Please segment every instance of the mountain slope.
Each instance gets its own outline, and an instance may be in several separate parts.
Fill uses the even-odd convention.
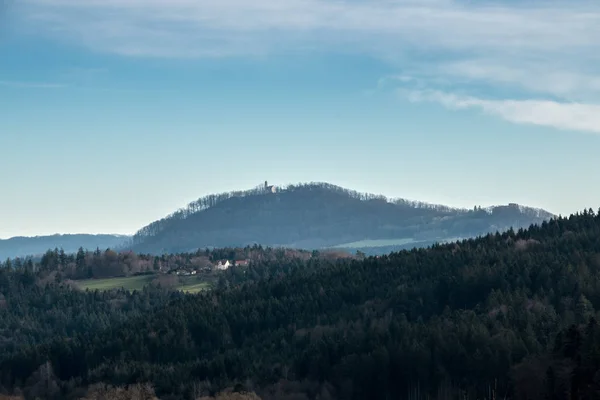
[[[116,248],[125,245],[129,239],[129,236],[117,235],[110,235],[102,234],[98,235],[84,234],[69,234],[65,235],[55,234],[57,235],[29,237],[15,237],[8,239],[0,240],[0,259],[41,255],[50,249],[61,248],[67,253],[71,253],[76,252],[81,246],[85,249],[97,249]]]
[[[411,246],[483,234],[492,231],[526,227],[534,223],[539,223],[553,215],[545,211],[514,205],[468,210],[402,200],[390,200],[382,196],[358,193],[329,184],[315,183],[303,185],[289,186],[274,192],[270,186],[260,187],[253,190],[205,197],[164,219],[153,223],[141,229],[133,238],[133,250],[146,253],[183,252],[208,247],[242,246],[255,243],[263,245],[308,248],[316,249],[328,247],[361,248],[361,242],[368,241],[364,247],[376,247],[379,242],[389,245],[390,241],[397,242],[392,248]]]

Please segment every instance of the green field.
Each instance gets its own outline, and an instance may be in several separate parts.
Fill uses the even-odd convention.
[[[106,290],[123,288],[129,290],[140,290],[152,281],[156,277],[153,275],[141,275],[139,276],[125,277],[102,279],[95,279],[76,281],[76,285],[82,289],[97,290]]]
[[[123,288],[127,290],[141,290],[145,286],[151,283],[156,277],[156,275],[143,275],[139,276],[125,277],[102,279],[94,279],[78,281],[74,282],[81,290],[104,290],[119,289]],[[180,283],[175,289],[190,293],[197,293],[210,288],[210,283],[202,281],[197,277],[194,276],[190,277],[180,277]]]
[[[211,285],[207,282],[200,282],[196,279],[195,278],[192,282],[192,279],[188,279],[187,278],[188,282],[183,282],[179,287],[178,285],[177,289],[188,293],[196,293],[209,289]]]
[[[415,242],[412,238],[403,238],[399,239],[380,239],[370,240],[370,239],[348,243],[341,244],[334,247],[335,248],[356,248],[375,247],[398,246],[409,244]]]

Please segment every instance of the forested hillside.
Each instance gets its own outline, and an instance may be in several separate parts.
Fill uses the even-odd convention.
[[[467,210],[410,201],[402,199],[392,200],[382,196],[360,193],[324,183],[313,183],[276,189],[270,186],[260,187],[244,192],[236,192],[208,196],[192,203],[188,207],[143,228],[133,236],[133,249],[138,252],[159,254],[177,252],[187,252],[206,247],[243,246],[255,244],[311,249],[338,247],[369,252],[367,247],[387,246],[385,250],[423,246],[450,239],[471,237],[492,232],[505,230],[511,227],[516,229],[551,218],[551,214],[545,211],[513,205]]]
[[[324,183],[311,183],[277,188],[265,185],[248,190],[206,196],[162,219],[143,227],[132,237],[120,235],[91,235],[83,234],[28,237],[16,237],[0,241],[0,259],[41,255],[50,249],[60,248],[67,253],[74,253],[81,247],[87,250],[130,249],[138,253],[158,255],[187,252],[208,248],[239,247],[256,244],[278,247],[313,249],[336,248],[373,254],[383,254],[401,249],[428,246],[438,242],[450,241],[508,229],[512,227],[516,229],[551,218],[552,214],[542,210],[520,206],[515,204],[485,208],[477,207],[467,210],[400,199],[388,199],[384,196],[361,193]]]
[[[485,399],[596,399],[600,393],[600,280],[600,216],[591,211],[545,222],[538,226],[425,249],[415,249],[362,260],[328,260],[321,258],[268,261],[245,268],[234,267],[224,273],[217,288],[205,294],[172,298],[164,307],[148,307],[145,316],[132,315],[103,329],[81,329],[65,332],[30,324],[31,329],[45,333],[47,340],[28,341],[18,336],[10,350],[0,353],[0,383],[6,392],[21,391],[29,396],[41,387],[52,388],[47,398],[74,398],[98,390],[98,384],[142,390],[132,385],[141,384],[160,399],[196,399],[230,389],[234,392],[254,391],[261,399]],[[20,325],[16,316],[25,306],[16,304],[0,309],[0,319],[11,315],[13,323],[5,328],[5,335]],[[60,315],[69,303],[38,300],[49,315]],[[0,279],[23,280],[28,275],[3,271]]]
[[[8,271],[13,269],[35,272],[36,278],[46,281],[54,281],[96,279],[131,276],[139,274],[165,272],[181,269],[201,269],[205,267],[211,267],[219,260],[251,260],[256,263],[273,262],[294,259],[307,259],[318,253],[293,249],[273,248],[264,248],[260,246],[250,246],[242,248],[224,248],[208,250],[201,250],[193,253],[165,254],[158,256],[146,254],[137,254],[130,251],[116,251],[111,249],[90,251],[81,248],[75,253],[68,253],[61,249],[48,250],[36,262],[31,258],[21,258],[9,259],[2,264]],[[351,255],[339,252],[329,252],[319,253],[318,257],[332,258],[347,257]]]

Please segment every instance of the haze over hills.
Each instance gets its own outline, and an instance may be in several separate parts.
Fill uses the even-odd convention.
[[[194,251],[200,248],[243,246],[255,244],[293,248],[314,249],[337,248],[352,251],[360,250],[368,254],[381,254],[400,249],[425,246],[435,243],[477,236],[491,232],[523,228],[550,218],[554,215],[544,210],[513,204],[484,208],[462,209],[403,199],[389,199],[381,195],[361,193],[326,183],[299,184],[282,187],[270,186],[266,183],[253,189],[205,196],[164,218],[142,228],[132,237],[124,235],[98,235],[78,234],[29,237],[17,237],[0,241],[0,259],[41,255],[49,249],[62,248],[66,253],[75,252],[80,247],[87,249],[130,249],[140,253],[156,254]]]
[[[88,249],[94,249],[98,248],[102,249],[119,247],[125,245],[130,237],[123,235],[99,234],[100,235],[84,234],[54,234],[56,235],[29,237],[15,237],[8,239],[0,240],[0,259],[30,256],[36,256],[45,253],[48,249],[61,248],[68,253],[76,252],[81,247]]]
[[[242,246],[256,244],[310,249],[337,248],[364,251],[371,254],[476,236],[490,232],[524,228],[551,218],[552,214],[544,210],[513,204],[485,208],[461,209],[400,199],[388,199],[384,196],[361,193],[325,183],[315,183],[295,185],[279,188],[266,183],[250,190],[212,195],[201,198],[176,212],[139,230],[132,238],[132,249],[137,252],[154,254],[194,251],[199,248]]]

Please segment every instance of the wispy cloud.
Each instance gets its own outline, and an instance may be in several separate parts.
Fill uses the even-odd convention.
[[[6,81],[0,80],[0,86],[9,87],[23,88],[38,89],[56,89],[65,87],[64,84],[57,83],[35,82],[13,81]]]
[[[516,2],[505,0],[478,2],[459,0],[182,0],[23,0],[20,7],[24,24],[30,31],[85,46],[96,51],[139,57],[213,57],[252,56],[296,52],[353,52],[380,58],[398,67],[400,79],[383,79],[378,83],[382,87],[394,84],[412,93],[412,100],[437,102],[451,108],[478,109],[516,123],[529,123],[598,133],[596,114],[600,103],[600,3],[594,0]]]
[[[488,114],[500,117],[511,122],[527,124],[600,134],[600,105],[577,103],[564,103],[546,100],[492,100],[435,91],[412,91],[407,94],[408,99],[413,102],[434,102],[451,109],[461,110],[468,109],[478,109]]]
[[[559,3],[529,2],[527,6],[515,6],[513,2],[482,5],[449,0],[343,0],[339,1],[321,0],[111,0],[24,0],[26,16],[37,27],[101,50],[140,55],[167,56],[212,55],[275,51],[309,43],[320,48],[352,48],[363,51],[381,52],[391,56],[409,49],[419,52],[438,50],[457,52],[482,52],[493,54],[498,51],[523,53],[527,51],[561,53],[571,53],[579,49],[595,46],[600,33],[600,8],[593,3],[578,1]]]
[[[444,61],[427,65],[420,65],[416,68],[406,69],[402,75],[396,75],[383,78],[379,81],[379,88],[396,84],[407,84],[418,85],[422,87],[433,85],[440,87],[458,87],[462,89],[476,87],[485,89],[503,87],[508,90],[522,94],[542,96],[550,96],[571,101],[584,100],[594,101],[598,99],[600,92],[600,74],[593,69],[597,68],[595,62],[583,62],[585,56],[572,59],[573,63],[565,62],[558,57],[555,61],[551,59],[538,61],[497,57],[493,59],[466,59],[455,61]]]
[[[600,73],[593,73],[594,64],[582,63],[584,56],[573,60],[579,63],[568,64],[560,60],[543,62],[524,61],[520,64],[516,61],[509,58],[497,58],[494,62],[482,59],[456,61],[424,66],[410,69],[403,74],[384,78],[379,81],[378,88],[392,87],[397,93],[415,103],[437,103],[449,109],[458,110],[473,109],[514,123],[544,126],[564,130],[572,130],[600,134]]]

